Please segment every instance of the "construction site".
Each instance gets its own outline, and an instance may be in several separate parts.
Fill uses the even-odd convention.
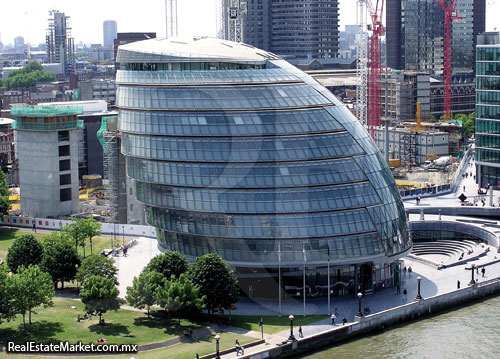
[[[381,38],[386,34],[382,19],[384,12],[384,0],[357,0],[357,22],[359,29],[357,36],[357,81],[355,110],[358,120],[364,125],[388,163],[400,190],[435,186],[450,183],[452,178],[465,151],[465,142],[461,135],[461,127],[452,121],[452,46],[452,20],[458,18],[456,10],[456,0],[436,0],[444,12],[442,93],[443,115],[441,121],[434,121],[431,112],[431,82],[426,72],[393,70],[382,64]]]

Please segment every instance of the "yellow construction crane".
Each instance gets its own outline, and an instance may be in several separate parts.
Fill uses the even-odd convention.
[[[416,103],[417,107],[417,119],[416,126],[411,128],[412,130],[417,131],[423,131],[424,129],[425,128],[421,126],[421,115],[420,102],[418,102]]]
[[[436,159],[437,161],[438,157],[436,154],[432,153],[427,153],[426,158],[426,159],[428,162],[430,157],[434,157],[435,161]]]

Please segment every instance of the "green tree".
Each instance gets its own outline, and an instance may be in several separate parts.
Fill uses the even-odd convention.
[[[35,86],[38,82],[49,82],[57,80],[55,76],[52,72],[45,71],[41,65],[37,62],[30,62],[21,69],[9,72],[8,77],[3,83],[4,87],[8,89],[19,88],[27,88]]]
[[[118,296],[119,292],[114,283],[111,279],[95,276],[90,276],[85,282],[83,288],[80,292],[80,297],[85,306],[87,312],[97,312],[99,316],[99,324],[102,324],[101,318],[103,313],[107,312],[109,310],[118,310],[120,306]]]
[[[211,253],[198,257],[194,263],[189,267],[188,274],[190,280],[201,288],[201,294],[206,296],[206,304],[209,314],[214,310],[223,308],[227,308],[237,301],[239,293],[237,281],[230,268],[219,255],[215,253]]]
[[[93,254],[83,260],[80,266],[76,275],[76,279],[83,284],[87,279],[93,275],[111,279],[115,285],[118,285],[117,276],[118,271],[114,264],[113,260],[101,255],[93,255]]]
[[[129,304],[135,308],[141,309],[147,306],[147,315],[150,316],[150,307],[156,303],[155,293],[157,289],[163,286],[166,280],[162,274],[155,271],[143,271],[138,277],[134,277],[132,286],[127,287],[127,292],[126,299]]]
[[[55,288],[57,288],[57,283],[61,280],[61,288],[64,288],[64,281],[70,281],[76,278],[77,269],[81,263],[80,257],[75,249],[65,235],[57,232],[52,232],[51,234],[44,237],[42,241],[43,253],[41,264],[42,270],[50,274]]]
[[[473,133],[475,133],[475,112],[472,113],[467,115],[464,115],[465,119],[464,119],[462,127],[463,127],[463,135],[464,141],[465,141],[470,138]]]
[[[8,289],[11,293],[13,298],[12,303],[13,310],[17,313],[22,314],[24,327],[26,323],[25,318],[27,311],[29,314],[29,322],[31,325],[31,314],[36,313],[32,310],[41,305],[45,307],[52,306],[53,304],[52,299],[54,295],[54,290],[52,284],[51,278],[49,274],[41,271],[37,265],[31,265],[27,268],[22,266],[18,268],[18,273],[7,278],[8,285]]]
[[[173,275],[177,277],[177,278],[188,270],[188,265],[186,257],[180,253],[176,251],[166,251],[158,255],[153,258],[144,269],[144,271],[155,271],[162,274],[165,278],[169,279]]]
[[[15,312],[13,309],[13,299],[12,292],[9,288],[8,278],[9,276],[9,270],[6,264],[0,264],[0,321],[5,320],[9,321],[15,316]]]
[[[90,217],[86,219],[82,219],[77,222],[77,226],[79,229],[83,234],[84,238],[89,240],[91,252],[92,255],[93,253],[92,241],[93,237],[99,236],[101,233],[101,224],[94,219],[93,217]]]
[[[28,267],[30,265],[37,265],[41,263],[42,259],[42,246],[40,242],[31,234],[27,234],[17,238],[11,247],[8,251],[6,258],[7,264],[12,272],[16,273],[20,266]]]
[[[205,308],[206,295],[200,296],[200,287],[196,285],[188,278],[186,274],[181,274],[178,279],[174,276],[162,286],[156,290],[156,300],[159,305],[164,308],[168,314],[179,319],[179,325],[181,317],[198,313]]]
[[[63,228],[63,232],[66,234],[74,241],[76,250],[77,250],[79,245],[83,247],[83,255],[85,259],[85,243],[87,238],[87,234],[81,229],[80,221],[74,217],[71,217],[72,223],[64,227]]]
[[[11,204],[9,200],[9,194],[10,194],[6,180],[6,176],[4,172],[0,169],[0,215],[8,215],[11,207]]]

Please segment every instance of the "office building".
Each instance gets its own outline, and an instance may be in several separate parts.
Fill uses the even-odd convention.
[[[122,142],[122,151],[126,158],[128,175],[135,180],[137,198],[146,205],[146,221],[156,227],[160,246],[165,249],[180,251],[191,260],[208,253],[217,252],[236,270],[242,291],[251,296],[278,296],[278,266],[282,275],[283,291],[293,291],[293,286],[301,282],[305,267],[310,294],[327,295],[327,267],[329,263],[333,272],[331,290],[337,295],[381,289],[394,284],[399,259],[409,253],[411,246],[404,208],[394,181],[387,166],[373,141],[345,105],[312,78],[274,54],[239,43],[207,38],[181,42],[165,39],[148,40],[120,46],[117,59],[122,69],[117,72],[117,103]]]
[[[21,198],[21,210],[23,214],[35,217],[55,217],[79,213],[78,151],[77,130],[83,127],[83,122],[76,119],[82,112],[81,107],[68,107],[62,108],[35,106],[14,107],[10,112],[16,121],[12,127],[16,132],[16,150],[19,163],[19,178]]]
[[[103,45],[107,47],[113,48],[114,44],[114,41],[117,37],[117,22],[113,20],[107,20],[103,22]]]
[[[68,76],[74,72],[75,62],[75,55],[74,40],[71,35],[71,28],[69,22],[70,17],[56,10],[50,12],[52,17],[49,20],[49,24],[46,35],[47,53],[47,63],[58,63],[62,64],[64,76]]]
[[[388,66],[394,69],[402,69],[420,71],[424,71],[433,76],[443,76],[443,47],[444,25],[444,13],[437,0],[387,0],[387,60]],[[460,18],[454,20],[452,24],[453,39],[452,44],[452,61],[454,74],[465,73],[465,74],[474,72],[475,46],[476,36],[485,30],[485,0],[457,0],[457,14]]]
[[[481,187],[488,184],[495,186],[500,186],[500,32],[490,33],[479,34],[477,41],[476,82],[476,153],[477,181]]]
[[[14,38],[14,47],[17,48],[24,48],[25,44],[24,39],[24,37],[20,36],[18,36]]]
[[[129,32],[127,33],[118,33],[116,38],[114,41],[114,55],[115,69],[119,70],[119,64],[116,60],[118,48],[121,45],[143,40],[149,39],[156,38],[156,32]]]

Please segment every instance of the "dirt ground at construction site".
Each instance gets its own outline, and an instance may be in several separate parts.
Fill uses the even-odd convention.
[[[424,184],[429,183],[433,185],[440,185],[448,183],[448,179],[449,173],[440,171],[436,172],[414,171],[416,172],[407,173],[407,177],[406,181],[410,182],[414,182]]]

